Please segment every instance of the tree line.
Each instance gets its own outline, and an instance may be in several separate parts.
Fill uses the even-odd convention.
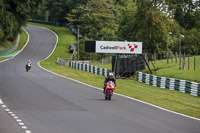
[[[182,51],[191,54],[200,54],[200,1],[194,0],[55,0],[42,0],[39,2],[36,0],[23,0],[26,4],[18,0],[0,0],[4,2],[0,5],[0,9],[4,11],[5,6],[10,10],[9,3],[15,3],[18,8],[23,10],[19,10],[24,16],[14,14],[15,10],[13,10],[14,17],[10,17],[4,13],[5,14],[2,20],[6,21],[6,24],[13,25],[17,25],[18,28],[25,23],[28,17],[27,17],[30,13],[31,18],[48,21],[52,21],[69,24],[80,29],[80,32],[83,37],[80,43],[80,55],[81,59],[100,59],[106,55],[104,54],[92,54],[84,52],[84,40],[125,41],[138,41],[143,42],[143,51],[151,54],[155,53],[162,54],[166,54],[167,47],[170,53],[178,51],[180,42],[182,46]],[[5,30],[1,30],[5,27],[1,22],[0,31],[0,40],[3,32],[3,36],[11,31],[15,31],[8,28]],[[14,19],[21,21],[20,24],[15,24]],[[36,7],[33,11],[28,7]],[[180,37],[184,34],[184,38]],[[11,7],[14,4],[10,4]]]
[[[67,14],[66,18],[69,23],[79,28],[81,33],[84,37],[86,38],[82,40],[97,40],[120,41],[138,41],[143,42],[144,52],[152,54],[155,53],[165,55],[168,47],[169,52],[172,53],[178,51],[181,42],[182,48],[182,52],[185,52],[189,54],[200,54],[200,1],[188,0],[121,0],[88,0],[86,4],[77,5],[71,12]],[[91,55],[89,56],[83,51],[81,52],[82,58],[94,58]],[[102,54],[97,56],[100,58],[106,55]]]
[[[0,0],[0,45],[4,43],[3,42],[7,40],[12,41],[14,41],[19,33],[21,29],[21,27],[25,25],[28,19],[30,18],[31,14],[35,14],[37,12],[37,8],[41,5],[42,0]]]

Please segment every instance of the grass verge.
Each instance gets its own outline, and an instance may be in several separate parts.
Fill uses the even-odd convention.
[[[169,63],[170,62],[168,65],[166,59],[162,60],[157,60],[155,66],[159,69],[155,71],[153,66],[151,62],[149,62],[150,67],[153,71],[153,75],[157,75],[158,76],[171,78],[182,79],[190,81],[192,81],[200,83],[200,56],[195,56],[196,60],[196,62],[195,66],[196,70],[194,70],[194,57],[190,57],[190,61],[189,70],[188,69],[188,58],[186,58],[186,61],[185,70],[179,70],[179,58],[176,65],[175,61],[174,59],[172,64],[170,59]],[[112,64],[102,65],[96,63],[92,65],[97,65],[95,66],[106,68],[111,70],[112,68]],[[144,72],[149,73],[149,70],[144,70]],[[182,61],[181,65],[183,63]]]
[[[200,118],[200,98],[196,97],[176,91],[172,91],[165,89],[161,89],[157,87],[154,87],[146,85],[142,83],[137,82],[136,80],[130,79],[123,80],[119,79],[121,80],[117,80],[117,86],[115,92],[118,93],[132,97],[146,102],[159,106],[170,110],[184,114],[198,118]],[[59,41],[57,47],[52,55],[46,60],[40,63],[41,66],[49,70],[61,75],[72,78],[85,83],[101,88],[103,87],[103,82],[105,78],[105,77],[93,74],[83,71],[74,69],[67,66],[59,66],[56,62],[57,57],[63,57],[62,52],[60,52],[60,49],[64,46],[68,48],[68,45],[76,41],[73,35],[72,36],[68,29],[61,27],[50,26],[50,28],[49,29],[53,30],[58,36],[59,37]],[[69,38],[69,40],[63,41],[64,38]],[[43,25],[39,25],[45,27],[49,27],[49,26]],[[65,32],[67,34],[61,34],[61,32]],[[64,57],[68,56],[65,53]]]
[[[190,64],[189,66],[190,70],[188,70],[188,58],[186,58],[186,61],[185,70],[179,70],[179,58],[176,65],[175,61],[172,63],[167,64],[167,62],[168,61],[164,60],[157,61],[156,65],[158,68],[158,70],[153,74],[160,76],[172,78],[183,79],[196,82],[200,83],[200,56],[196,56],[195,59],[196,57],[196,62],[195,67],[196,65],[196,70],[194,70],[194,57],[190,57]],[[183,61],[181,64],[181,68],[183,63]],[[151,66],[153,69],[152,65]]]
[[[20,39],[18,45],[18,46],[15,50],[10,52],[11,53],[6,53],[8,54],[13,53],[17,51],[19,51],[23,48],[27,41],[28,37],[27,33],[23,30],[22,31],[20,34]],[[7,58],[0,58],[0,61],[2,61],[6,59]]]

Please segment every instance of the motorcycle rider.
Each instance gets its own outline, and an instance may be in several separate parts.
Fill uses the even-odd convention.
[[[30,60],[29,59],[26,65],[26,70],[28,71],[31,67],[32,65]]]
[[[26,65],[29,65],[29,63],[31,67],[31,61],[29,59]]]
[[[105,90],[107,82],[111,81],[114,82],[116,88],[116,80],[113,73],[111,72],[110,71],[104,82],[104,85],[103,90],[104,88],[103,93],[105,93]]]

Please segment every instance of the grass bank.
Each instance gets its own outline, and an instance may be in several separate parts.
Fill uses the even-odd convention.
[[[194,57],[190,57],[190,61],[189,70],[188,69],[188,58],[186,58],[186,61],[185,70],[179,70],[179,58],[176,65],[175,60],[171,64],[171,59],[169,64],[168,65],[166,60],[162,60],[158,61],[157,60],[156,67],[158,67],[158,70],[153,74],[160,76],[172,78],[185,79],[185,80],[194,81],[200,83],[200,56],[196,56],[195,59],[196,57],[196,70],[194,70]],[[153,68],[152,66],[151,64],[151,68]],[[180,63],[183,64],[183,63],[184,62]]]
[[[146,85],[142,83],[137,82],[136,80],[130,79],[123,80],[119,79],[121,80],[117,80],[117,86],[115,92],[135,98],[164,108],[191,116],[195,117],[200,118],[200,98],[196,97],[176,91],[172,91],[165,89],[161,89],[157,87],[154,87]],[[58,36],[59,37],[59,41],[57,47],[52,55],[46,60],[40,63],[41,66],[54,72],[61,75],[72,78],[85,83],[101,88],[103,87],[103,82],[105,78],[104,76],[101,76],[93,74],[83,71],[74,69],[67,66],[59,66],[56,62],[57,57],[68,57],[71,55],[65,53],[64,55],[62,51],[60,51],[63,47],[66,52],[69,45],[70,44],[76,41],[76,40],[67,28],[51,26],[41,25],[39,26],[48,27],[55,32]],[[102,98],[104,98],[103,95]]]
[[[174,58],[173,63],[172,63],[170,59],[168,65],[166,59],[162,60],[157,60],[155,66],[155,67],[159,69],[155,71],[153,66],[151,62],[149,62],[150,67],[152,70],[154,75],[165,77],[180,79],[189,80],[187,81],[192,81],[200,83],[200,56],[195,56],[196,60],[196,62],[195,66],[196,70],[194,70],[194,57],[190,57],[189,70],[188,69],[188,58],[186,58],[185,70],[181,69],[180,71],[179,68],[179,58],[176,63]],[[112,69],[112,65],[110,64],[105,65],[101,65],[97,63],[96,64],[94,63],[93,65],[97,65],[95,66],[106,68],[111,70]],[[143,71],[149,73],[148,69]],[[181,63],[183,63],[182,61]]]
[[[19,51],[23,48],[27,41],[28,37],[27,33],[23,30],[22,31],[20,34],[20,39],[18,45],[16,49],[8,53],[4,54],[5,55]],[[5,58],[0,58],[0,61],[7,59]],[[7,42],[6,41],[6,43],[7,43]],[[10,46],[10,45],[9,44],[9,46]]]

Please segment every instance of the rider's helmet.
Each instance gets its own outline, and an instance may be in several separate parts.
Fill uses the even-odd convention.
[[[113,73],[111,71],[109,74],[109,78],[114,78],[113,75]]]
[[[32,61],[28,60],[28,64],[31,64],[31,62]]]

